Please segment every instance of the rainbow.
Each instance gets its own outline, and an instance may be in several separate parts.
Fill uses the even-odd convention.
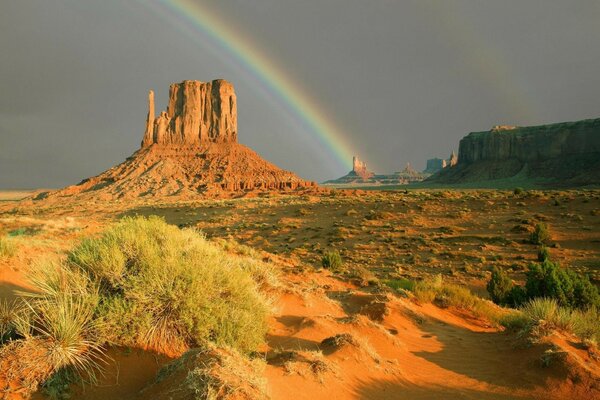
[[[321,109],[316,102],[305,93],[300,85],[296,83],[288,76],[271,60],[262,54],[259,48],[246,39],[207,8],[193,1],[187,0],[156,0],[140,3],[148,6],[160,15],[174,19],[179,23],[183,22],[190,26],[196,31],[194,37],[204,40],[209,37],[210,42],[220,50],[226,52],[244,72],[256,81],[266,92],[280,103],[284,105],[286,110],[322,145],[329,151],[340,168],[350,169],[353,154],[352,147],[342,132]],[[196,33],[202,34],[200,38]]]

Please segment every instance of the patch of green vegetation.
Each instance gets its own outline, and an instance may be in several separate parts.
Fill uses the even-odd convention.
[[[262,341],[266,332],[267,301],[260,293],[251,273],[257,266],[245,259],[228,256],[193,229],[179,229],[156,217],[147,218],[126,218],[103,233],[100,237],[86,239],[68,254],[69,268],[83,270],[100,289],[100,299],[97,309],[98,317],[104,322],[101,334],[107,342],[121,345],[148,347],[167,353],[210,342],[220,345],[228,345],[244,352],[254,350]]]
[[[412,291],[414,288],[414,282],[408,279],[404,278],[400,278],[396,279],[389,279],[383,280],[383,283],[389,287],[395,290],[399,290]]]
[[[536,224],[534,230],[530,235],[530,243],[541,246],[549,244],[551,237],[548,227],[545,223],[541,222]]]
[[[9,231],[8,234],[10,237],[27,236],[32,236],[37,234],[41,232],[42,229],[39,227],[22,227]]]
[[[524,288],[518,286],[507,276],[505,272],[497,268],[493,270],[491,278],[487,285],[488,294],[496,304],[511,306],[519,306],[527,300],[538,298],[546,298],[556,300],[560,306],[576,309],[585,310],[591,307],[600,307],[600,294],[598,288],[592,284],[587,276],[579,274],[572,270],[563,268],[546,258],[543,262],[530,264]]]
[[[343,268],[343,261],[338,251],[334,250],[335,251],[329,251],[324,254],[321,260],[322,267],[330,270],[334,272],[342,272]]]
[[[490,279],[488,282],[486,287],[492,301],[497,304],[505,306],[516,306],[523,303],[525,296],[525,292],[520,286],[516,286],[512,280],[508,276],[505,271],[497,267],[493,267],[492,274]]]
[[[539,262],[543,262],[550,259],[550,253],[548,247],[544,246],[541,246],[538,251],[537,256],[537,258]]]
[[[267,318],[270,302],[264,291],[271,281],[261,269],[270,269],[268,265],[245,256],[231,254],[207,240],[194,229],[179,229],[158,218],[126,217],[103,232],[100,236],[85,239],[68,253],[65,261],[41,267],[31,278],[33,292],[28,294],[18,312],[0,307],[2,336],[9,334],[15,337],[11,344],[0,348],[0,352],[27,353],[29,348],[37,349],[31,362],[32,376],[40,382],[31,382],[32,388],[49,379],[47,389],[52,391],[63,386],[65,380],[61,376],[51,377],[56,372],[73,373],[78,376],[93,377],[99,366],[105,344],[151,349],[168,354],[179,354],[190,347],[227,346],[243,353],[249,353],[262,343],[267,330]]]

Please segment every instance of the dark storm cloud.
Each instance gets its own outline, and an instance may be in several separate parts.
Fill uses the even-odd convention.
[[[407,161],[422,169],[427,158],[447,156],[464,134],[499,124],[527,125],[600,116],[598,105],[600,53],[600,7],[598,1],[468,1],[302,0],[225,0],[201,2],[256,45],[309,94],[338,125],[358,154],[381,173],[400,170]],[[235,83],[239,104],[240,140],[277,164],[310,179],[323,180],[345,173],[326,150],[290,118],[233,59],[200,34],[184,35],[177,22],[156,14],[142,2],[64,0],[60,1],[4,0],[0,6],[0,187],[56,187],[76,182],[120,162],[137,148],[143,131],[147,89],[155,89],[159,109],[165,106],[169,83],[186,79],[210,80],[221,76]]]

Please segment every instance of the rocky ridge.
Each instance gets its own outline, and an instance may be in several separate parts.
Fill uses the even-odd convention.
[[[497,126],[488,131],[470,133],[460,141],[457,164],[451,168],[445,168],[430,178],[429,182],[446,183],[456,183],[511,179],[551,185],[580,186],[600,184],[600,118],[579,121],[527,127]]]

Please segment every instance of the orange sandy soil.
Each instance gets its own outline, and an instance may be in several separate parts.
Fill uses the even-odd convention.
[[[59,256],[84,236],[94,234],[111,221],[125,214],[162,214],[168,222],[183,226],[196,226],[212,238],[229,238],[269,253],[273,263],[281,267],[284,287],[279,295],[261,356],[266,360],[265,376],[270,397],[274,399],[559,399],[600,399],[600,368],[597,355],[582,348],[576,339],[557,333],[533,346],[514,333],[503,332],[484,321],[473,318],[467,310],[443,309],[396,295],[379,284],[366,285],[364,281],[404,277],[412,279],[440,273],[447,280],[462,283],[484,295],[484,285],[493,264],[509,268],[516,279],[521,279],[527,264],[535,259],[536,247],[524,242],[536,221],[548,223],[556,247],[549,249],[554,260],[600,279],[600,191],[531,192],[517,197],[510,192],[488,191],[420,191],[416,192],[343,192],[333,196],[276,196],[188,202],[130,202],[54,204],[28,201],[0,203],[0,232],[11,234],[19,246],[16,256],[0,260],[0,297],[16,296],[14,290],[27,289],[25,275],[42,259]],[[150,383],[167,358],[137,350],[111,349],[112,360],[99,387],[75,388],[72,399],[134,399],[142,388]],[[351,273],[338,276],[318,269],[322,250],[338,249]],[[564,360],[542,368],[540,357],[552,346],[568,353]],[[351,334],[337,344],[322,340],[342,334]],[[164,395],[151,398],[169,399]]]

